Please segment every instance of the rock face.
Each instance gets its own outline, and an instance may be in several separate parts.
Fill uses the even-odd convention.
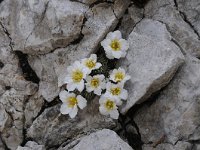
[[[199,150],[200,132],[200,59],[200,5],[200,0],[91,0],[0,0],[0,150],[46,150],[90,149],[127,150],[131,149],[140,150]],[[108,33],[114,30],[121,30],[123,38],[127,39],[130,45],[126,58],[118,60],[118,65],[125,68],[131,76],[131,80],[125,86],[129,93],[128,99],[120,108],[121,114],[119,119],[115,121],[100,114],[98,110],[98,98],[88,102],[88,107],[79,111],[77,117],[71,120],[68,115],[60,115],[60,101],[58,97],[60,90],[64,88],[63,81],[67,67],[75,61],[86,57],[93,53],[101,53],[100,43]],[[129,145],[118,137],[117,132]]]
[[[199,50],[200,45],[199,38],[197,34],[195,32],[193,28],[187,20],[185,21],[181,14],[180,13],[175,6],[175,4],[173,0],[157,0],[147,3],[147,5],[145,7],[145,17],[155,19],[153,20],[157,20],[167,25],[168,30],[171,34],[172,35],[174,40],[180,45],[185,53],[188,53],[194,56],[199,57],[200,55],[200,48]],[[196,6],[196,3],[198,3],[198,0],[195,3],[190,1],[189,3]],[[186,4],[188,2],[183,1],[182,2]],[[200,19],[196,19],[198,23],[198,21]],[[198,7],[195,8],[199,9]],[[183,8],[184,10],[186,9],[184,8]]]
[[[42,145],[38,145],[36,142],[32,141],[28,141],[25,145],[24,147],[18,146],[17,150],[46,150],[44,146]]]
[[[177,6],[179,10],[184,15],[185,19],[187,19],[190,24],[191,22],[191,25],[197,33],[199,36],[200,32],[200,25],[199,27],[200,21],[199,17],[200,13],[200,1],[196,0],[187,1],[181,0],[177,0]]]
[[[59,104],[53,107],[51,107],[47,109],[33,122],[32,126],[28,129],[27,134],[27,136],[40,144],[45,145],[47,146],[45,147],[53,147],[53,146],[61,144],[70,138],[70,139],[74,139],[77,136],[82,133],[86,133],[96,129],[107,128],[113,128],[116,126],[114,121],[112,119],[104,117],[100,115],[97,108],[98,108],[98,99],[93,100],[95,101],[90,102],[89,106],[85,109],[81,111],[78,112],[78,116],[74,119],[70,119],[69,116],[63,115],[60,114],[60,106]]]
[[[38,56],[33,56],[29,58],[30,66],[35,70],[41,81],[39,84],[39,89],[40,93],[48,102],[52,101],[56,97],[57,97],[60,90],[59,87],[63,84],[63,80],[65,75],[67,66],[71,65],[74,61],[85,57],[94,52],[98,45],[103,39],[106,34],[115,27],[118,21],[122,14],[128,6],[129,2],[128,0],[124,1],[121,6],[122,0],[118,0],[112,5],[106,3],[102,3],[95,6],[91,9],[88,9],[86,13],[86,21],[83,26],[82,31],[82,40],[78,41],[72,45],[65,48],[57,49],[55,52],[44,55]]]
[[[64,147],[61,147],[57,150],[84,150],[82,149],[89,150],[132,150],[132,148],[117,135],[114,131],[106,129],[105,129],[98,131],[90,134],[90,135],[83,137]]]
[[[146,145],[143,146],[143,150],[152,150],[150,149],[155,150],[188,150],[192,149],[192,145],[191,143],[183,142],[179,142],[175,145],[169,144],[168,143],[164,144],[160,144],[153,148],[152,146]]]
[[[20,145],[23,140],[24,111],[24,108],[29,98],[29,96],[33,95],[37,90],[38,88],[37,84],[25,80],[18,64],[19,63],[17,57],[12,51],[12,50],[9,45],[10,45],[10,41],[9,37],[5,34],[5,30],[1,25],[0,27],[0,60],[2,64],[3,64],[1,69],[0,67],[0,90],[1,88],[0,97],[0,132],[1,132],[0,136],[2,140],[7,146],[10,149],[16,149],[17,146]]]
[[[0,12],[1,16],[0,18],[4,18],[3,23],[8,23],[8,21],[10,25],[7,31],[12,34],[10,35],[14,43],[13,50],[20,50],[25,53],[32,54],[42,54],[47,53],[59,47],[65,47],[71,42],[78,38],[81,33],[81,30],[84,18],[84,12],[88,9],[85,5],[64,0],[58,2],[50,0],[40,1],[38,0],[33,2],[31,1],[25,1],[21,0],[14,2],[10,0],[10,1],[3,2],[2,7],[8,7],[11,11],[4,14],[4,11]]]
[[[174,144],[179,140],[189,141],[196,140],[200,140],[200,129],[199,131],[200,122],[198,114],[200,113],[200,90],[199,86],[200,82],[200,72],[199,68],[200,66],[200,62],[197,58],[187,57],[186,62],[170,84],[165,89],[155,101],[151,106],[146,105],[140,110],[138,112],[135,118],[135,120],[139,128],[142,138],[145,143],[154,142],[158,141],[161,137],[165,136],[164,141]]]
[[[169,41],[171,38],[164,25],[158,22],[151,20],[145,20],[138,24],[135,30],[142,34],[138,34],[134,32],[130,34],[128,39],[130,46],[130,48],[126,57],[123,61],[124,67],[126,67],[128,71],[132,78],[131,79],[127,86],[129,94],[129,97],[126,104],[122,109],[122,113],[127,112],[134,104],[143,102],[145,100],[153,93],[159,90],[167,84],[171,79],[178,68],[183,62],[184,58],[179,48],[173,43]],[[155,27],[157,28],[156,32],[153,32]]]

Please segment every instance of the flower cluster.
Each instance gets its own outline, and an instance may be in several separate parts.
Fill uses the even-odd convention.
[[[67,74],[63,82],[66,84],[66,90],[61,91],[59,95],[60,99],[63,103],[61,106],[60,111],[63,114],[69,114],[70,117],[73,118],[78,114],[78,108],[82,109],[87,106],[87,100],[80,94],[84,91],[87,91],[89,93],[93,93],[100,96],[99,103],[100,104],[99,109],[100,113],[104,115],[109,116],[114,119],[118,119],[119,114],[118,110],[118,106],[122,105],[122,101],[127,99],[128,95],[128,91],[124,89],[124,85],[126,81],[130,79],[130,76],[126,74],[125,70],[122,68],[112,70],[107,78],[103,74],[99,74],[93,75],[93,71],[100,69],[103,65],[97,61],[97,54],[91,54],[89,58],[82,59],[81,61],[75,61],[72,65],[67,68]],[[108,34],[105,40],[104,39],[101,43],[106,53],[106,57],[110,59],[125,57],[128,48],[128,44],[126,40],[122,39],[120,31],[116,31]],[[78,91],[79,95],[78,93],[74,91]]]

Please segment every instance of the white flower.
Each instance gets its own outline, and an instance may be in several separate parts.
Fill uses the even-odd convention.
[[[82,59],[82,63],[88,70],[88,74],[90,74],[92,70],[97,69],[99,69],[102,65],[102,64],[97,62],[97,55],[95,54],[90,54],[92,55],[88,58]]]
[[[114,119],[118,119],[119,115],[119,113],[117,109],[118,109],[117,104],[116,106],[116,101],[114,99],[107,97],[104,95],[102,95],[99,101],[100,105],[99,110],[102,115],[110,116],[110,117]]]
[[[92,77],[90,76],[89,75],[86,79],[87,83],[86,84],[86,88],[88,92],[94,91],[95,94],[100,95],[101,95],[102,89],[105,89],[106,83],[105,84],[105,79],[104,75],[96,75]]]
[[[60,111],[63,114],[69,114],[70,117],[73,118],[77,115],[78,110],[78,106],[80,109],[84,109],[82,108],[86,107],[87,103],[86,99],[84,98],[80,95],[76,96],[74,93],[70,93],[66,91],[61,91],[59,95],[60,99],[63,103],[61,106]]]
[[[73,65],[68,67],[67,70],[68,73],[66,77],[65,78],[64,82],[67,83],[67,89],[68,91],[72,91],[76,89],[78,89],[80,92],[83,91],[84,87],[84,79],[85,79],[88,72],[86,67],[85,67],[78,61],[76,61]]]
[[[117,105],[121,105],[122,104],[121,99],[126,100],[128,98],[128,94],[127,90],[123,89],[124,84],[122,83],[115,84],[108,82],[106,86],[106,91],[105,95],[108,97],[112,97],[111,98],[116,100]]]
[[[118,69],[114,69],[110,74],[110,80],[114,81],[115,82],[123,82],[124,83],[131,78],[130,76],[126,74],[125,70],[123,68],[119,67]]]
[[[122,37],[121,32],[117,30],[118,31],[108,33],[107,37],[101,42],[101,44],[103,47],[105,51],[106,55],[109,59],[112,59],[116,58],[118,59],[122,57],[125,57],[126,53],[127,49],[128,51],[129,46],[128,42],[124,39],[122,39]]]

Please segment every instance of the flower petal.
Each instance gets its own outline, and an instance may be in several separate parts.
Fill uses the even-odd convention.
[[[59,97],[62,102],[66,102],[65,101],[67,98],[69,93],[68,92],[64,90],[65,91],[61,91],[59,94]]]
[[[101,88],[96,89],[94,90],[94,94],[99,95],[100,96],[102,91]]]
[[[91,59],[96,62],[97,60],[97,55],[95,54],[91,54],[90,56],[90,60]]]
[[[78,105],[80,109],[84,109],[82,108],[86,107],[87,103],[87,100],[83,97],[80,95],[77,96],[78,101]]]
[[[129,46],[128,42],[124,39],[120,39],[119,42],[120,42],[122,46],[121,49],[124,51],[128,50]]]
[[[81,92],[83,91],[84,87],[84,80],[83,80],[77,85],[77,89]]]
[[[99,69],[102,65],[101,63],[96,63],[95,69]]]
[[[108,115],[109,114],[105,107],[101,106],[100,105],[99,110],[102,115]]]
[[[74,91],[76,87],[76,84],[72,83],[68,83],[67,86],[67,90],[70,91]]]
[[[113,57],[119,59],[121,56],[122,58],[122,51],[119,51],[115,52],[117,51],[112,51]]]
[[[73,81],[71,77],[70,76],[66,76],[64,79],[64,83],[69,83]]]
[[[77,114],[78,110],[77,106],[74,106],[74,107],[70,113],[69,114],[70,118],[74,118]]]
[[[62,104],[60,108],[61,115],[62,114],[69,114],[72,110],[73,109],[69,107],[68,108],[66,104]]]
[[[122,38],[121,33],[119,30],[116,31],[108,33],[107,37],[105,37],[112,40],[117,39],[121,39]]]
[[[119,113],[117,109],[114,109],[114,110],[110,112],[110,117],[114,119],[118,119],[119,115]]]
[[[101,42],[101,46],[103,46],[105,50],[105,46],[106,48],[109,44],[110,46],[111,40],[110,39],[105,39]]]

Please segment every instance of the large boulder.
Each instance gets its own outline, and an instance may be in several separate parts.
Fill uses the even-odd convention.
[[[184,65],[179,71],[174,78],[170,83],[163,91],[153,104],[150,105],[146,104],[139,110],[134,118],[139,128],[142,139],[145,143],[154,142],[158,141],[164,136],[163,142],[167,142],[173,144],[180,140],[187,141],[196,141],[200,140],[200,121],[199,117],[200,111],[200,86],[199,88],[200,80],[200,62],[198,59],[188,56]]]
[[[90,135],[79,138],[81,139],[76,140],[69,144],[63,147],[62,146],[57,150],[133,150],[130,146],[119,137],[114,131],[108,129],[105,129],[98,131],[90,134]]]
[[[69,119],[71,118],[67,115],[62,115],[60,112],[60,104],[54,106],[46,109],[45,110],[40,116],[36,118],[31,126],[27,131],[27,137],[32,139],[38,143],[46,146],[47,147],[51,147],[62,144],[64,142],[69,139],[74,139],[78,136],[84,133],[90,132],[97,129],[106,128],[113,128],[116,126],[115,121],[111,119],[103,116],[99,113],[98,109],[99,105],[98,103],[98,99],[94,99],[93,101],[89,102],[88,101],[88,106],[84,109],[83,110],[79,110],[78,115],[73,119]]]
[[[125,59],[121,61],[120,65],[121,65],[127,69],[129,74],[131,75],[131,79],[128,83],[126,87],[128,89],[129,95],[128,99],[126,103],[121,110],[122,113],[126,113],[134,104],[143,102],[152,94],[168,84],[181,64],[183,63],[184,57],[179,47],[169,40],[172,38],[166,29],[165,25],[155,21],[151,20],[144,20],[139,23],[134,30],[129,36],[128,41],[130,46],[129,50]],[[153,32],[156,27],[156,32]]]

